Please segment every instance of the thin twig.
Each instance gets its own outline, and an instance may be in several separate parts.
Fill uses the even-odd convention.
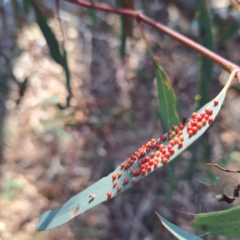
[[[140,11],[129,9],[118,8],[112,7],[106,4],[97,3],[95,4],[92,3],[84,0],[64,0],[70,2],[71,2],[84,7],[97,9],[100,10],[108,12],[115,13],[120,15],[124,15],[134,17],[143,22],[168,35],[175,39],[176,40],[189,47],[201,54],[210,59],[219,65],[227,71],[230,72],[237,69],[240,73],[240,67],[237,65],[229,61],[192,40],[173,30],[162,24],[157,22],[146,16]],[[240,78],[239,73],[237,76],[240,82]]]
[[[207,163],[206,166],[212,166],[217,168],[221,170],[221,171],[235,173],[240,173],[240,169],[239,171],[237,170],[231,170],[225,169],[221,167],[217,164],[209,163]]]

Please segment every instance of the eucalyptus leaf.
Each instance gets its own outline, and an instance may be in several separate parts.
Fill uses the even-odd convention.
[[[166,131],[171,128],[172,125],[174,125],[178,124],[179,120],[179,118],[176,107],[176,97],[173,89],[171,85],[171,82],[168,76],[164,70],[162,66],[160,66],[156,60],[150,47],[146,39],[145,40],[145,41],[147,45],[148,51],[151,57],[151,59],[153,64],[156,77],[158,93],[158,108],[160,115],[161,120],[164,131]]]
[[[66,88],[68,92],[67,101],[66,100],[66,105],[65,107],[58,105],[62,109],[69,106],[71,97],[72,97],[72,93],[70,83],[71,78],[67,59],[67,53],[63,45],[59,45],[59,44],[53,32],[47,23],[46,19],[36,4],[32,1],[36,13],[37,21],[37,22],[46,40],[49,50],[52,59],[62,67],[65,73],[66,79]]]
[[[213,39],[211,25],[211,21],[206,0],[202,0],[200,1],[196,1],[198,12],[197,11],[197,16],[199,23],[199,41],[202,45],[210,50],[213,50]],[[213,66],[213,62],[208,58],[204,56],[200,56],[200,62],[201,68],[199,78],[199,84],[200,94],[198,103],[198,107],[200,107],[207,103],[209,100],[209,83],[211,79]]]
[[[228,210],[220,211],[215,212],[198,214],[195,218],[193,222],[193,226],[196,230],[200,232],[207,233],[210,235],[215,235],[213,236],[220,235],[225,236],[231,238],[239,238],[240,236],[240,207],[236,207]]]
[[[191,234],[175,225],[168,221],[159,214],[156,212],[155,212],[163,225],[166,229],[174,235],[177,239],[182,240],[202,240],[202,238],[200,238],[192,234]]]
[[[133,164],[126,168],[124,166],[129,163],[130,158],[128,159],[107,176],[101,179],[95,183],[73,197],[61,207],[53,211],[48,211],[42,214],[39,219],[38,230],[40,231],[57,227],[67,222],[80,214],[93,207],[118,195],[134,185],[138,181],[145,177],[152,172],[161,167],[164,166],[162,157],[163,153],[158,154],[157,166],[152,165],[150,170],[145,173],[147,174],[140,174],[136,175],[132,172],[140,171],[139,161],[142,161],[142,156],[134,160]],[[172,147],[173,151],[167,162],[171,161],[202,135],[211,125],[211,123],[207,123],[193,135],[189,136],[186,124],[183,126],[182,133],[184,139],[181,147],[177,144]],[[218,96],[200,109],[195,113],[198,114],[205,113],[206,109],[212,110],[211,117],[213,121],[219,112],[224,100],[227,90],[236,74],[235,72],[230,75],[228,82]],[[141,151],[146,156],[151,157],[151,153],[160,152],[156,147],[158,142],[162,146],[167,149],[170,141],[174,139],[162,140],[158,139],[153,142],[151,148],[146,148]],[[192,121],[192,117],[189,117],[188,122]],[[167,138],[168,134],[163,135]]]

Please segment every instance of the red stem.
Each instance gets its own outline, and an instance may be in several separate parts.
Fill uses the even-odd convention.
[[[129,9],[125,9],[112,7],[106,4],[101,4],[99,3],[95,4],[82,0],[66,0],[64,1],[69,1],[78,5],[89,8],[93,8],[104,11],[114,13],[121,15],[124,15],[134,17],[143,22],[164,33],[170,36],[176,40],[189,47],[201,54],[210,59],[219,65],[227,71],[232,72],[233,70],[237,70],[237,77],[240,82],[240,67],[237,65],[227,60],[215,53],[206,48],[190,39],[175,31],[167,27],[160,23],[158,23],[146,16],[140,11]]]

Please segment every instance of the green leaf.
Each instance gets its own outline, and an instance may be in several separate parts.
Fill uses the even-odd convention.
[[[37,22],[46,40],[49,50],[52,59],[62,67],[65,73],[66,79],[66,88],[68,92],[66,107],[58,106],[62,109],[69,106],[71,97],[72,97],[72,93],[70,85],[70,72],[68,66],[67,58],[67,54],[65,49],[63,45],[61,47],[59,44],[53,32],[49,26],[48,25],[46,19],[42,13],[38,8],[36,4],[32,1],[36,14]]]
[[[120,57],[123,58],[124,58],[125,54],[126,43],[127,37],[125,29],[126,25],[125,22],[126,24],[126,18],[125,16],[121,16],[121,40],[120,51],[119,49]]]
[[[200,240],[203,238],[200,238],[192,234],[191,234],[184,230],[180,228],[168,221],[159,214],[156,212],[155,212],[163,225],[166,229],[174,235],[177,239],[182,240],[188,240],[192,239],[196,240]]]
[[[196,1],[198,11],[197,15],[199,23],[199,38],[200,44],[209,49],[209,50],[213,50],[213,39],[211,27],[211,23],[210,16],[207,5],[206,0],[202,0],[200,1]],[[199,79],[200,96],[199,97],[198,107],[200,107],[207,103],[209,100],[209,86],[208,86],[211,79],[212,74],[213,62],[209,59],[203,56],[200,57],[201,61],[201,67]]]
[[[30,5],[29,0],[24,0],[23,3],[23,7],[25,14],[28,14],[30,11]]]
[[[106,196],[107,192],[111,192],[112,195],[111,198],[123,192],[134,185],[132,181],[133,177],[136,182],[140,180],[158,168],[162,167],[164,165],[161,160],[162,155],[158,156],[158,160],[157,167],[151,166],[151,170],[144,175],[141,174],[136,176],[135,174],[133,176],[132,171],[140,170],[139,163],[140,157],[134,161],[132,165],[128,168],[122,168],[121,165],[119,166],[111,173],[108,176],[104,177],[97,182],[87,188],[73,197],[61,207],[59,209],[52,211],[48,211],[42,214],[39,219],[38,230],[40,231],[57,227],[67,222],[76,216],[97,205],[110,199]],[[208,128],[211,124],[207,123],[195,134],[190,137],[188,134],[186,124],[182,130],[182,132],[184,139],[182,147],[177,146],[176,144],[173,148],[174,152],[170,157],[168,161],[169,163],[171,161],[202,135]],[[233,72],[224,88],[215,99],[208,103],[203,107],[196,112],[199,114],[205,112],[205,108],[214,110],[210,118],[215,119],[221,107],[225,97],[228,88],[231,82],[235,75]],[[155,142],[156,146],[152,145],[149,148],[149,152],[147,149],[143,149],[145,156],[150,156],[151,152],[155,153],[158,149],[160,143],[164,145],[166,150],[169,145],[169,140],[162,141],[158,138]],[[114,188],[112,177],[113,174],[118,175],[119,171],[123,174],[115,180],[117,184]],[[95,196],[93,200],[89,202],[89,197]],[[121,191],[117,191],[117,185],[118,186],[121,187]],[[128,179],[128,183],[124,184],[124,179]],[[218,105],[214,104],[214,101],[218,101]],[[127,164],[130,158],[123,163]],[[193,120],[190,116],[189,121]],[[164,135],[167,137],[168,133]]]
[[[15,12],[17,16],[17,20],[20,21],[22,17],[23,19],[24,15],[22,7],[17,0],[12,0],[12,4],[14,9],[14,13]]]
[[[154,67],[157,82],[158,94],[158,109],[159,111],[162,124],[163,130],[166,131],[172,127],[172,125],[176,125],[179,121],[179,118],[176,107],[176,100],[174,92],[172,88],[171,83],[169,78],[162,67],[158,64],[151,49],[141,25],[138,22],[142,35],[142,36],[145,42]]]
[[[4,1],[5,0],[0,0],[0,7],[3,5]]]
[[[165,130],[170,129],[172,125],[176,125],[179,121],[179,119],[176,107],[176,98],[174,92],[172,88],[171,83],[169,78],[161,66],[159,66],[154,58],[152,58],[153,63],[156,76],[158,92],[158,108],[163,125],[163,129]]]
[[[157,82],[158,94],[158,108],[164,132],[165,131],[173,126],[171,125],[175,125],[179,122],[179,118],[176,107],[176,98],[173,89],[171,85],[171,82],[168,76],[165,72],[163,68],[158,64],[156,60],[142,28],[140,24],[139,25],[140,29],[142,33],[142,36],[145,42],[153,64]]]
[[[121,15],[120,17],[121,19],[121,33],[120,35],[121,43],[120,47],[119,52],[121,58],[124,58],[125,54],[125,52],[127,36],[125,29],[126,25],[126,16]],[[123,7],[122,0],[116,0],[116,3],[117,7],[121,8]]]
[[[88,12],[91,18],[93,26],[96,26],[97,21],[96,10],[92,8],[88,8]],[[94,1],[92,0],[89,1],[92,3],[94,3]]]
[[[231,238],[239,238],[240,236],[240,217],[239,219],[240,211],[240,207],[236,207],[228,210],[214,212],[208,213],[198,214],[195,218],[193,222],[193,227],[200,232],[206,233],[206,232],[210,235],[215,235],[213,236],[220,235],[225,236]]]

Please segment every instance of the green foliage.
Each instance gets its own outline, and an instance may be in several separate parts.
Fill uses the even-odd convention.
[[[163,125],[163,130],[169,129],[172,127],[170,126],[177,124],[179,121],[179,119],[176,107],[176,98],[172,88],[171,83],[169,78],[161,66],[158,65],[157,62],[152,59],[154,62],[154,67],[156,76],[158,93],[158,108]]]
[[[120,37],[121,43],[120,47],[119,52],[121,58],[124,58],[125,54],[126,43],[127,37],[125,29],[126,27],[126,17],[122,15],[121,17],[120,15],[121,21],[121,33]],[[122,0],[115,0],[117,7],[121,8],[123,7],[122,4]]]
[[[199,23],[199,41],[202,45],[210,50],[213,50],[213,39],[211,27],[211,23],[210,16],[207,5],[206,0],[202,0],[204,1],[196,1],[198,12],[197,11],[197,16]],[[209,100],[209,86],[208,86],[211,79],[212,74],[213,62],[209,59],[203,56],[200,56],[201,62],[200,61],[201,67],[199,81],[200,94],[198,103],[198,107],[200,107],[207,103]]]
[[[23,3],[23,9],[25,14],[29,14],[31,8],[29,0],[24,0]]]
[[[151,57],[151,59],[153,64],[156,77],[158,94],[158,108],[164,132],[165,131],[169,129],[171,129],[172,125],[175,125],[179,123],[179,118],[176,107],[176,98],[169,78],[163,69],[157,62],[150,47],[148,43],[145,38],[145,41],[147,45],[148,51]]]
[[[91,8],[88,8],[88,12],[91,18],[92,22],[93,25],[96,26],[97,22],[96,10]],[[89,1],[92,3],[94,3],[94,1],[92,0]]]
[[[32,1],[36,14],[37,22],[46,40],[47,44],[48,45],[50,54],[53,60],[60,65],[63,69],[65,73],[66,79],[66,88],[68,92],[67,103],[66,101],[66,106],[62,106],[60,105],[58,106],[62,109],[69,106],[71,97],[72,97],[72,93],[70,85],[70,73],[67,60],[67,54],[65,49],[63,45],[61,47],[59,44],[53,32],[49,26],[48,25],[46,19],[42,13],[38,8],[36,4]]]
[[[228,210],[213,212],[210,213],[198,214],[195,218],[193,222],[193,227],[200,232],[206,233],[207,231],[209,235],[220,235],[232,238],[240,237],[240,227],[239,229],[240,220],[239,216],[240,212],[240,207],[236,207]]]
[[[4,2],[4,0],[0,0],[0,6],[2,6]]]
[[[164,227],[176,237],[177,239],[182,240],[188,240],[192,239],[196,240],[200,240],[203,238],[200,238],[192,234],[191,234],[184,230],[180,228],[168,221],[159,214],[156,212],[157,215]]]

